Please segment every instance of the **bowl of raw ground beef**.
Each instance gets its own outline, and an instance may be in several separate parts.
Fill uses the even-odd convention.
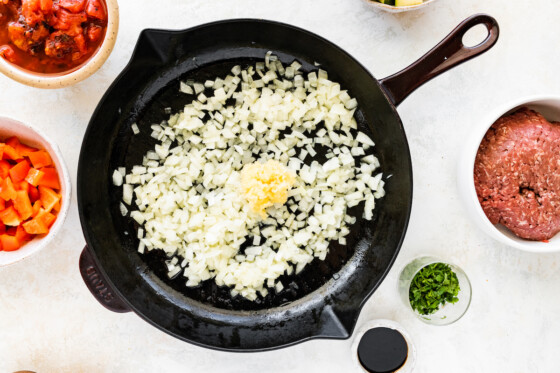
[[[520,100],[497,111],[478,126],[474,125],[471,134],[466,144],[459,164],[458,184],[466,208],[473,219],[488,235],[505,244],[523,250],[533,252],[549,252],[560,251],[560,178],[560,97],[534,97],[529,99]]]

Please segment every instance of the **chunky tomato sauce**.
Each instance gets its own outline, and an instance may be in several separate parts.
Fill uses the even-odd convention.
[[[104,0],[0,0],[0,56],[12,63],[30,71],[45,74],[68,73],[85,62],[97,51],[105,36],[107,25],[107,9]]]

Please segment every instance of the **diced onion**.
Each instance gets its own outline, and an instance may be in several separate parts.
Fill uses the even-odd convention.
[[[119,170],[115,170],[112,175],[113,183],[116,186],[121,186],[123,183],[123,175]]]
[[[119,206],[120,210],[122,216],[126,216],[128,214],[128,210],[124,204],[122,203],[121,202]]]
[[[132,203],[133,193],[133,189],[132,185],[128,184],[124,184],[123,187],[123,200],[126,204],[131,205]]]
[[[264,60],[244,69],[238,65],[232,67],[230,75],[201,82],[188,81],[180,84],[180,92],[198,96],[179,113],[171,114],[168,120],[151,126],[151,135],[157,142],[154,148],[146,153],[142,163],[131,168],[128,175],[123,167],[113,172],[113,184],[122,187],[121,213],[126,216],[130,205],[130,217],[140,225],[137,234],[139,252],[156,249],[164,250],[170,259],[166,262],[169,276],[173,278],[181,273],[186,279],[186,286],[193,287],[213,278],[217,285],[230,287],[232,296],[239,295],[252,300],[285,290],[279,276],[297,274],[315,259],[326,260],[331,240],[345,246],[350,224],[356,223],[356,217],[348,215],[348,208],[362,204],[364,219],[372,220],[376,200],[385,194],[382,174],[374,174],[380,163],[369,149],[375,145],[366,133],[358,131],[354,113],[358,103],[338,83],[330,81],[327,72],[321,69],[302,75],[300,62],[294,61],[287,66],[269,51]],[[240,172],[246,165],[256,162],[266,163],[271,159],[290,169],[295,175],[295,182],[287,194],[288,200],[284,205],[276,204],[266,209],[266,218],[253,211],[240,192]],[[327,161],[319,163],[315,158],[320,148]]]
[[[193,95],[194,93],[193,88],[185,83],[181,82],[180,85],[180,91],[186,94]]]

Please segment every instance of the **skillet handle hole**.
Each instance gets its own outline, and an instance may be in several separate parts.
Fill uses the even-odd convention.
[[[462,41],[463,45],[468,48],[475,48],[481,46],[488,37],[490,33],[488,27],[484,24],[477,24],[469,29],[463,36]]]

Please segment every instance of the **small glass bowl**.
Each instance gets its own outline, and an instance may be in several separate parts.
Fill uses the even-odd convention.
[[[423,256],[415,259],[408,264],[401,270],[398,280],[398,291],[402,301],[420,320],[428,324],[440,326],[452,324],[457,321],[465,314],[469,307],[471,302],[472,292],[471,284],[465,272],[459,267],[455,265],[431,256]],[[447,303],[441,307],[437,312],[429,315],[422,315],[412,308],[409,299],[409,290],[412,282],[417,273],[423,268],[433,263],[443,263],[448,265],[456,273],[459,283],[460,289],[457,303]]]

